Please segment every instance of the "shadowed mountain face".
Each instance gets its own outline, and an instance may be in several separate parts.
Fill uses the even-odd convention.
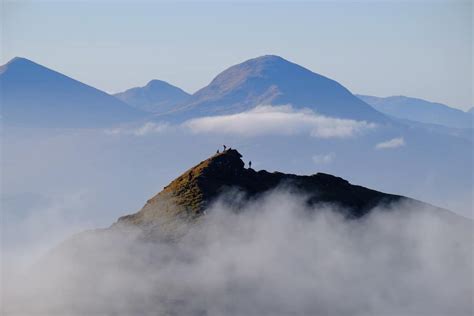
[[[272,190],[281,189],[302,195],[309,206],[320,203],[328,203],[339,206],[344,215],[350,218],[358,218],[366,214],[373,208],[377,206],[383,206],[401,200],[412,200],[401,196],[388,194],[351,184],[346,180],[327,174],[319,173],[309,176],[302,176],[277,172],[270,173],[264,170],[256,171],[250,168],[245,168],[240,153],[236,150],[231,149],[222,153],[218,153],[187,171],[168,185],[159,193],[149,200],[143,208],[137,213],[120,218],[116,226],[129,225],[150,228],[159,226],[161,231],[171,229],[167,227],[171,222],[175,226],[178,218],[187,221],[199,218],[210,204],[220,198],[224,203],[228,203],[239,209],[239,201],[257,198]]]
[[[345,88],[335,81],[320,75],[280,57],[271,55],[252,59],[231,67],[220,74],[207,86],[195,93],[185,105],[179,109],[178,115],[187,118],[205,115],[212,115],[231,114],[241,112],[262,104],[267,105],[281,105],[290,104],[297,108],[309,108],[321,114],[336,117],[377,122],[386,121],[386,117],[353,95]]]
[[[154,113],[165,113],[173,109],[187,100],[190,95],[181,89],[161,80],[153,80],[143,87],[132,88],[120,93],[115,94],[114,96],[132,106],[144,111]]]
[[[377,110],[385,114],[399,118],[431,124],[437,124],[449,127],[458,128],[471,128],[473,123],[472,116],[468,113],[459,110],[440,103],[431,102],[421,99],[402,96],[380,97],[361,95],[357,95],[360,99],[374,107]]]
[[[144,117],[144,112],[133,108],[110,95],[24,58],[15,58],[0,68],[0,81],[2,104],[2,123],[9,125],[36,127],[64,127],[68,128],[87,127],[100,127],[109,126],[120,123],[133,121]]]

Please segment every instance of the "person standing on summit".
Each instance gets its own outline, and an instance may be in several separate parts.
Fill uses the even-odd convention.
[[[223,145],[224,151],[226,151],[227,146],[225,145]]]

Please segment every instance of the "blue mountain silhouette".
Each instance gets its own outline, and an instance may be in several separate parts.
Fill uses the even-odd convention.
[[[186,101],[191,96],[181,89],[164,81],[158,80],[152,80],[145,86],[132,88],[120,93],[114,94],[114,96],[128,104],[141,110],[154,113],[165,113],[173,109],[178,105]]]
[[[309,108],[320,114],[336,117],[379,122],[388,120],[385,116],[355,96],[347,89],[337,82],[277,56],[268,55],[248,60],[231,67],[221,73],[207,86],[196,92],[187,102],[177,109],[176,114],[185,118],[207,115],[215,115],[236,113],[241,112],[262,104],[269,105],[283,105],[290,104],[296,108]]]
[[[6,64],[0,67],[0,83],[2,98],[2,123],[9,125],[35,127],[102,127],[139,119],[144,117],[145,113],[128,105],[112,96],[104,92],[61,74],[24,58],[16,57]]]
[[[448,127],[461,128],[472,128],[472,115],[463,111],[448,106],[444,104],[427,101],[422,99],[403,96],[379,97],[363,95],[358,95],[359,98],[371,105],[377,110],[385,114],[393,116],[398,118],[411,120],[423,123],[443,125]]]

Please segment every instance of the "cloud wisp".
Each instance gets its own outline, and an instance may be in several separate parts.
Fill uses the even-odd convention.
[[[368,122],[322,116],[308,109],[296,110],[289,106],[271,106],[263,105],[242,113],[227,115],[202,117],[191,119],[179,125],[174,125],[163,122],[146,122],[137,126],[125,126],[105,130],[106,135],[121,135],[144,136],[155,135],[172,130],[190,131],[195,134],[224,134],[244,137],[294,135],[308,135],[317,138],[327,139],[336,138],[341,139],[355,137],[375,128],[377,124]]]
[[[76,315],[95,314],[133,315],[339,315],[472,315],[472,253],[471,226],[447,221],[440,215],[409,204],[394,205],[389,209],[378,209],[362,220],[346,220],[330,206],[308,207],[300,197],[279,191],[247,203],[239,212],[223,202],[217,202],[207,210],[204,220],[193,226],[178,243],[137,241],[132,232],[126,235],[111,231],[99,231],[73,240],[66,249],[56,252],[56,257],[26,279],[13,279],[6,273],[4,301],[6,315],[34,313]]]
[[[378,149],[392,149],[404,146],[406,145],[405,141],[403,137],[398,137],[376,144],[375,148]]]
[[[307,134],[317,138],[346,138],[353,137],[376,127],[374,123],[322,116],[309,110],[296,110],[289,106],[268,106],[260,106],[248,111],[236,114],[198,118],[187,121],[184,126],[188,128],[194,133],[219,133],[230,134],[248,137],[267,135],[284,135]]]
[[[312,156],[312,159],[314,163],[319,165],[322,164],[327,164],[331,163],[334,159],[335,158],[335,154],[333,153],[329,153],[327,154],[317,154]]]
[[[163,132],[169,129],[170,125],[166,123],[160,122],[159,123],[153,122],[147,122],[139,126],[131,127],[119,127],[111,129],[105,129],[105,133],[109,135],[124,135],[143,136],[147,136],[153,134],[158,134]]]

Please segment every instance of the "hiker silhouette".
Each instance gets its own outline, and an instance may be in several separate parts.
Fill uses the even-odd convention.
[[[223,145],[224,151],[226,151],[227,146],[225,145]]]
[[[251,169],[252,162],[250,160],[249,163],[249,169]]]

